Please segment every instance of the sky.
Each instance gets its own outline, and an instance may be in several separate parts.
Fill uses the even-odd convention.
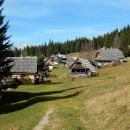
[[[120,29],[126,26],[130,23],[130,0],[5,0],[4,5],[3,15],[5,15],[5,20],[9,20],[10,27],[8,31],[8,35],[12,35],[10,40],[15,46],[19,46],[25,44],[36,45],[43,44],[51,40],[62,42],[67,40],[71,40],[77,37],[85,37],[92,38],[105,33],[110,32],[117,28]]]

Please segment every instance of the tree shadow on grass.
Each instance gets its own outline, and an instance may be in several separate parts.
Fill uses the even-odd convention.
[[[0,114],[4,114],[20,110],[28,107],[34,104],[41,102],[51,101],[65,99],[71,98],[77,96],[81,93],[82,93],[84,86],[79,86],[81,87],[78,87],[67,89],[56,91],[43,92],[37,93],[21,92],[6,92],[2,93],[2,99],[0,101]],[[69,91],[71,90],[75,90],[74,91],[74,92],[72,91],[71,94],[64,94],[64,92]],[[52,96],[52,94],[58,94],[60,93],[64,95],[62,96],[57,96],[59,95],[55,96]]]
[[[52,82],[51,80],[47,80],[43,82],[43,84],[47,84],[51,85],[58,84],[63,84],[63,82]]]

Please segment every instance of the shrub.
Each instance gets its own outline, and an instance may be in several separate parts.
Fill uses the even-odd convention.
[[[21,84],[28,85],[32,85],[33,84],[31,79],[27,78],[29,79],[23,78],[21,79],[15,78],[14,81],[16,85],[23,85]]]
[[[32,85],[33,84],[31,79],[27,78],[29,79],[23,78],[21,79],[20,80],[21,84],[28,85]]]

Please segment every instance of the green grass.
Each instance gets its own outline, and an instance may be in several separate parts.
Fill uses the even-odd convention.
[[[44,128],[44,130],[130,130],[130,94],[129,96],[130,90],[130,62],[122,64],[118,66],[111,66],[103,68],[99,70],[100,74],[99,77],[85,78],[80,78],[76,79],[73,83],[67,76],[69,70],[64,68],[60,69],[54,69],[52,73],[59,75],[59,79],[50,78],[52,79],[45,79],[53,81],[47,84],[31,86],[23,85],[16,89],[12,92],[5,93],[5,99],[6,104],[3,110],[2,109],[3,106],[0,104],[1,111],[0,118],[0,130],[7,130],[14,127],[14,130],[32,130],[38,123],[45,114],[50,108],[54,108],[54,112],[50,115],[51,117],[48,124]]]

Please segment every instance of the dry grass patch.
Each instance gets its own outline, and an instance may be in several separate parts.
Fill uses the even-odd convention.
[[[106,94],[99,96],[89,100],[85,103],[85,110],[89,117],[91,117],[88,121],[88,119],[84,121],[88,128],[92,130],[105,130],[103,129],[110,130],[130,130],[128,129],[130,125],[128,121],[129,119],[130,121],[130,86],[127,86],[127,87],[120,90],[118,90],[115,92],[110,92]],[[91,122],[92,122],[96,125],[91,125],[90,121]]]
[[[86,51],[81,52],[71,53],[70,56],[71,56],[79,58],[83,58],[87,59],[91,58],[95,58],[97,51],[95,50],[90,52]]]
[[[47,126],[43,129],[46,130],[60,130],[62,128],[61,123],[60,117],[59,119],[56,113],[56,110],[51,116],[50,120],[48,124],[49,125],[45,125]]]

